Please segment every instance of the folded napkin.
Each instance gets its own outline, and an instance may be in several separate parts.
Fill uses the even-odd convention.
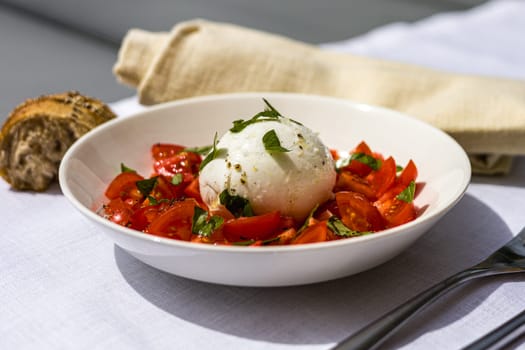
[[[419,66],[343,53],[333,52],[287,38],[230,24],[195,20],[177,24],[171,32],[154,33],[136,29],[130,30],[124,39],[113,71],[121,82],[137,87],[140,103],[149,105],[192,96],[243,91],[275,91],[309,93],[344,98],[359,102],[382,106],[403,112],[423,120],[447,132],[458,141],[471,157],[474,172],[486,174],[506,173],[510,167],[510,155],[525,155],[525,82],[445,72]]]

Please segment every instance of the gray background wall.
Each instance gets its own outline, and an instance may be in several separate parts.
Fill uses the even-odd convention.
[[[6,118],[8,114],[17,104],[30,97],[73,89],[109,102],[133,95],[133,91],[117,83],[111,72],[122,37],[129,28],[136,27],[151,30],[168,30],[177,22],[198,17],[219,21],[225,21],[281,34],[310,43],[317,43],[346,39],[366,32],[378,26],[397,21],[412,22],[439,12],[461,10],[480,4],[482,0],[269,0],[262,1],[250,0],[103,0],[82,1],[77,0],[0,0],[0,121]]]

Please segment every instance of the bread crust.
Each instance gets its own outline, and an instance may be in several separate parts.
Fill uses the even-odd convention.
[[[101,124],[116,117],[116,116],[106,104],[94,98],[82,95],[74,90],[62,93],[42,96],[34,99],[28,99],[13,110],[0,131],[0,175],[15,189],[22,190],[45,191],[56,178],[60,161],[71,144],[88,131]]]

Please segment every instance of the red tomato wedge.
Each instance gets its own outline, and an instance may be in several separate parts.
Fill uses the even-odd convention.
[[[199,203],[204,206],[204,202],[203,201],[200,193],[199,180],[198,178],[195,178],[184,190],[183,192],[185,196],[193,198]]]
[[[225,222],[223,226],[223,233],[227,240],[231,242],[236,242],[246,240],[265,240],[270,238],[275,235],[281,223],[281,218],[278,211],[268,213],[256,216],[246,217],[241,217]]]
[[[373,206],[371,202],[366,197],[359,193],[353,192],[336,192],[336,200],[341,217],[341,221],[350,229],[360,232],[372,232],[380,230],[384,227],[384,221],[380,213],[377,208]]]
[[[397,180],[397,183],[404,185],[405,187],[409,185],[410,183],[411,182],[416,180],[418,173],[418,172],[417,168],[415,164],[411,159],[403,169],[400,175]]]
[[[125,226],[129,223],[130,217],[132,216],[133,212],[132,206],[126,203],[120,198],[115,198],[108,203],[104,206],[105,214],[109,220],[120,225]]]
[[[170,180],[163,176],[158,176],[155,186],[150,194],[152,196],[157,200],[166,199],[168,200],[182,197],[183,187],[178,185],[173,185]]]
[[[373,170],[370,166],[360,161],[356,160],[352,160],[348,166],[344,168],[349,171],[362,177],[363,177],[369,174]],[[350,153],[354,154],[358,154],[358,153],[367,155],[373,157],[373,153],[367,144],[363,141],[358,144],[358,146]]]
[[[163,202],[156,205],[147,205],[140,208],[133,213],[130,218],[129,223],[130,228],[142,231],[146,229],[155,218],[156,218],[169,207],[169,203]]]
[[[413,161],[411,159],[401,173],[387,191],[381,195],[378,199],[379,202],[384,202],[389,199],[393,198],[397,196],[409,186],[411,182],[416,180],[418,174],[417,169]]]
[[[374,170],[368,175],[367,175],[366,179],[370,184],[375,193],[375,197],[377,198],[387,191],[389,187],[393,184],[396,178],[396,165],[394,160],[391,156],[383,162],[378,170]]]
[[[381,201],[377,201],[375,205],[387,223],[386,228],[398,226],[413,220],[416,218],[416,211],[413,203],[409,203],[399,199],[395,197]]]
[[[123,198],[133,197],[137,197],[141,198],[141,195],[136,186],[136,182],[145,179],[141,176],[134,172],[122,172],[114,178],[107,188],[105,192],[106,197],[110,199],[114,199],[119,197]]]
[[[181,240],[188,241],[190,240],[192,233],[192,221],[194,213],[194,209],[197,204],[194,200],[186,200],[177,202],[170,208],[154,219],[149,226],[147,232],[154,235]]]
[[[301,232],[296,238],[292,240],[292,244],[299,244],[310,243],[323,242],[327,240],[328,230],[326,221],[321,221],[308,227]]]
[[[170,157],[166,157],[155,161],[153,166],[155,173],[171,178],[176,174],[183,174],[183,179],[191,181],[193,178],[193,174],[197,174],[199,170],[201,159],[199,155],[191,152],[181,152],[177,154]],[[188,180],[188,174],[192,178]]]
[[[151,151],[152,156],[155,160],[159,160],[165,158],[171,157],[183,151],[185,148],[184,146],[173,144],[156,143],[152,146]]]
[[[370,184],[366,179],[347,171],[342,171],[337,178],[335,189],[337,191],[350,191],[360,193],[367,197],[368,199],[372,200],[376,200],[376,193]]]

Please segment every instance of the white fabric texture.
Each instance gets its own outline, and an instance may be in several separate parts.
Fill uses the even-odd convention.
[[[239,288],[196,282],[156,270],[140,262],[115,245],[66,201],[57,184],[47,193],[22,193],[11,190],[5,182],[0,183],[0,224],[2,228],[0,250],[0,349],[273,349],[326,349],[404,301],[446,277],[477,262],[504,243],[525,225],[525,158],[517,158],[510,174],[504,177],[475,177],[465,196],[454,209],[412,247],[386,264],[366,272],[340,280],[306,286],[279,288]],[[393,24],[346,42],[325,44],[326,49],[343,50],[457,71],[525,79],[525,20],[525,1],[491,1],[470,11],[438,15],[413,24]],[[525,309],[525,284],[523,275],[494,277],[470,282],[448,294],[409,322],[381,348],[387,349],[458,349],[468,344]],[[132,98],[112,104],[113,108],[121,117],[143,108]]]

